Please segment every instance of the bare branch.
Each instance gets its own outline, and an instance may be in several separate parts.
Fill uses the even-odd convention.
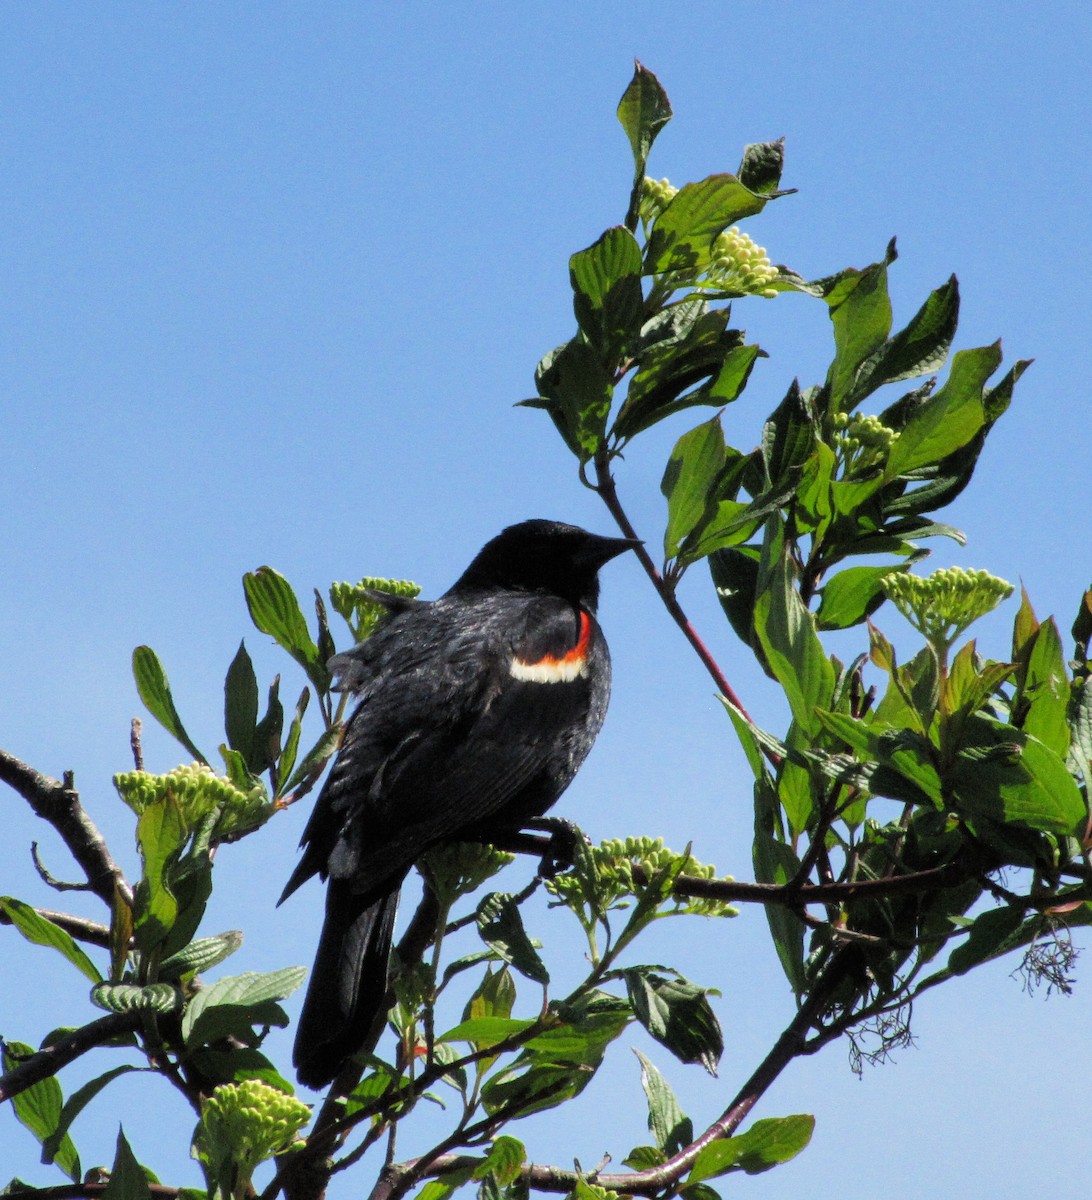
[[[7,752],[0,749],[0,781],[7,783],[26,800],[35,814],[53,826],[85,873],[91,890],[112,909],[116,887],[128,902],[132,903],[132,892],[120,869],[114,861],[104,840],[82,806],[70,772],[60,781],[39,772]]]
[[[0,1077],[0,1102],[7,1100],[58,1071],[63,1067],[88,1051],[140,1028],[144,1014],[137,1010],[107,1015],[67,1034],[43,1049],[31,1055]]]
[[[40,908],[34,908],[37,913],[72,936],[77,940],[105,948],[110,947],[110,931],[109,926],[62,912]],[[0,925],[10,925],[14,922],[0,909]]]

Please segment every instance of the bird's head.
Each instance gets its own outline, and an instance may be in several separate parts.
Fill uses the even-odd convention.
[[[498,587],[520,591],[543,592],[559,596],[573,603],[594,608],[598,597],[598,570],[611,559],[641,543],[635,539],[601,536],[572,525],[543,519],[533,519],[508,527],[486,544],[450,590],[455,593]]]

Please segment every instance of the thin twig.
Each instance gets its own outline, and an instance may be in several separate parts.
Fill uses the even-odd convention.
[[[39,772],[6,751],[0,750],[0,781],[7,783],[26,800],[35,814],[50,823],[59,834],[87,877],[91,890],[112,909],[116,887],[128,903],[132,903],[132,891],[110,853],[104,840],[82,806],[70,772],[60,781]]]
[[[678,601],[674,590],[663,577],[644,545],[640,544],[633,549],[666,609],[696,653],[722,695],[750,722],[750,717],[716,661],[692,625]],[[619,499],[615,482],[610,472],[609,455],[604,448],[595,457],[596,490],[625,536],[638,540],[638,535]]]

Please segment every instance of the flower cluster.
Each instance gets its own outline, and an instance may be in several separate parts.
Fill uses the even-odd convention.
[[[658,181],[646,176],[643,181],[639,212],[640,218],[646,225],[652,223],[664,210],[677,193],[678,189],[672,186],[666,178]]]
[[[968,569],[953,567],[938,570],[925,578],[902,572],[894,572],[884,578],[884,591],[903,615],[933,646],[947,646],[972,623],[995,608],[1013,592],[1013,585],[981,569]]]
[[[759,295],[770,299],[777,295],[777,290],[768,286],[780,273],[771,263],[764,248],[758,245],[745,233],[734,226],[718,235],[712,246],[712,260],[707,272],[708,283],[719,290]]]
[[[369,637],[386,611],[386,607],[371,594],[378,592],[404,599],[414,599],[420,592],[420,586],[410,581],[371,577],[365,577],[355,584],[344,582],[332,583],[329,593],[332,607],[347,622],[356,642],[364,641]]]
[[[887,426],[876,416],[841,412],[836,414],[833,419],[835,445],[841,452],[849,470],[860,472],[884,461],[898,435],[896,431]]]
[[[698,862],[687,854],[679,854],[664,846],[662,838],[630,837],[623,839],[610,839],[589,848],[597,879],[598,899],[603,908],[620,907],[627,897],[639,897],[652,879],[663,871],[676,871],[690,877],[705,879],[717,878],[715,867]],[[736,915],[738,911],[725,901],[713,898],[677,898],[672,912],[715,917]],[[547,889],[561,901],[582,903],[587,885],[571,870],[545,881]]]
[[[244,791],[226,778],[215,774],[206,763],[192,763],[162,775],[139,771],[118,774],[113,777],[114,785],[122,799],[138,816],[149,806],[172,798],[178,806],[187,829],[194,832],[214,811],[220,809],[215,831],[217,836],[239,832],[262,823],[274,811],[263,786],[259,783],[248,791]]]
[[[474,892],[483,883],[513,861],[515,856],[485,844],[468,842],[448,844],[431,849],[419,861],[418,867],[429,880],[436,894],[441,900],[450,902],[459,897]]]
[[[220,1086],[203,1102],[199,1135],[199,1141],[208,1161],[218,1166],[226,1160],[234,1163],[247,1180],[260,1163],[288,1148],[311,1116],[311,1109],[300,1100],[259,1080],[252,1079]]]

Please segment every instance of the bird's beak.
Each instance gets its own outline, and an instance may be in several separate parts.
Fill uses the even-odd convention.
[[[615,557],[627,551],[644,544],[641,539],[603,537],[596,535],[591,541],[585,553],[586,561],[597,569]]]

